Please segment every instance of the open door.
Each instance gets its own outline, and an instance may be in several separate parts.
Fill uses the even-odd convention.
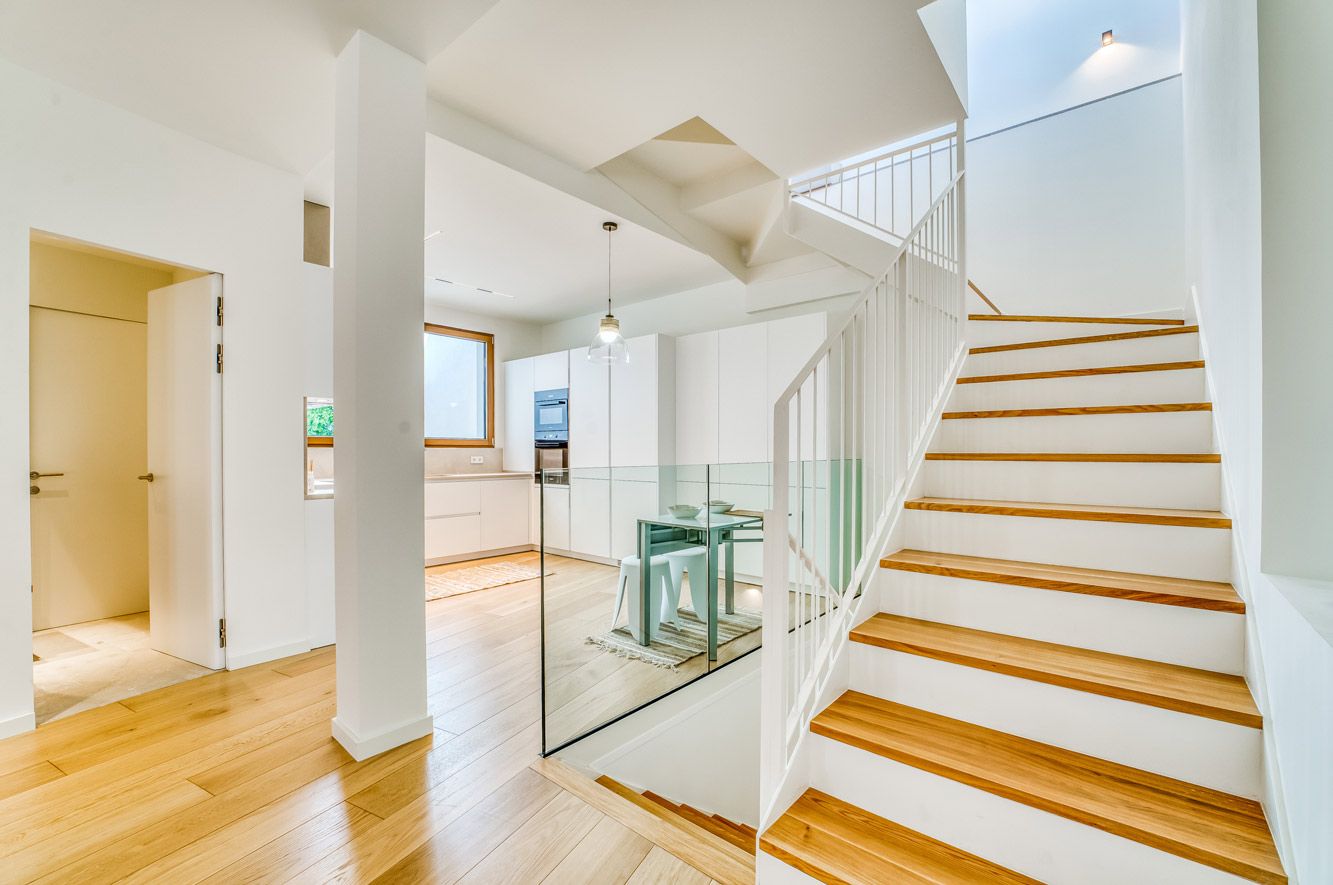
[[[147,340],[149,505],[148,512],[150,627],[152,648],[215,670],[225,666],[223,612],[221,409],[221,316],[222,276],[214,274],[148,292]]]

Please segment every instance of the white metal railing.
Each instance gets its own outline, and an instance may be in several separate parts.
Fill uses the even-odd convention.
[[[761,741],[761,809],[767,823],[802,740],[834,673],[838,655],[847,641],[857,597],[871,580],[907,491],[908,479],[942,407],[962,352],[966,281],[963,218],[963,176],[961,169],[951,175],[905,237],[889,268],[863,292],[844,322],[830,336],[774,405],[772,510],[765,515],[765,535]]]
[[[807,200],[871,226],[900,240],[916,223],[961,169],[957,132],[949,132],[902,147],[889,150],[867,159],[855,161],[836,169],[805,177],[790,183],[789,192],[793,198]]]

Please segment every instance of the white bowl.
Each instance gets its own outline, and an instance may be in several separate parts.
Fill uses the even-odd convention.
[[[668,510],[673,517],[684,519],[691,519],[697,517],[701,510],[700,506],[696,505],[682,504],[668,506]]]
[[[707,505],[709,512],[715,514],[724,514],[732,510],[736,506],[732,503],[723,501],[708,501]]]

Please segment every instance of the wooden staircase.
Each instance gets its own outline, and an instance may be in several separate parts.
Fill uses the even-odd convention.
[[[758,870],[764,883],[994,882],[1286,882],[1262,807],[1262,716],[1244,680],[1245,604],[1229,583],[1231,517],[1220,511],[1220,457],[1215,454],[1195,327],[1178,320],[985,315],[969,318],[969,356],[897,532],[903,548],[881,559],[880,610],[853,630],[847,652],[851,687],[814,717],[808,738],[810,786],[761,836]]]
[[[719,815],[702,812],[686,804],[677,804],[651,791],[638,792],[606,775],[596,777],[596,782],[612,792],[645,809],[672,825],[682,828],[696,828],[717,837],[751,855],[756,853],[757,831],[747,824],[737,823]]]

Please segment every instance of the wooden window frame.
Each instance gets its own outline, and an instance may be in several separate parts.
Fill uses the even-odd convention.
[[[424,323],[424,333],[443,335],[449,337],[468,339],[483,342],[485,346],[486,372],[486,438],[468,439],[425,438],[424,445],[428,448],[495,448],[495,379],[494,334],[435,324]]]

